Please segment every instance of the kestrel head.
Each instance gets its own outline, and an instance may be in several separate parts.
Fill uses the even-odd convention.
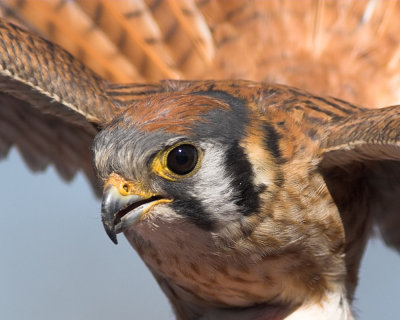
[[[108,233],[115,242],[114,233],[124,231],[143,220],[155,218],[169,220],[174,219],[191,223],[200,229],[215,230],[223,227],[229,221],[238,221],[244,216],[256,213],[259,205],[259,194],[263,187],[254,183],[254,173],[244,149],[240,145],[246,134],[245,127],[250,123],[250,116],[244,101],[221,91],[207,92],[200,91],[186,94],[174,93],[161,94],[137,102],[114,120],[96,137],[94,145],[95,159],[97,170],[106,182],[103,200],[103,220]]]

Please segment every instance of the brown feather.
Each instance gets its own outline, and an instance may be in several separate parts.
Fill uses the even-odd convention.
[[[135,234],[127,236],[155,273],[160,269],[166,274],[167,291],[180,317],[195,316],[181,302],[188,296],[219,307],[244,307],[261,303],[281,303],[285,314],[308,302],[323,303],[328,291],[346,293],[349,300],[353,298],[361,257],[374,222],[379,226],[387,243],[399,250],[400,239],[397,233],[399,222],[399,107],[370,111],[356,107],[352,103],[373,107],[399,103],[400,26],[396,18],[400,12],[400,1],[218,1],[156,1],[118,2],[105,1],[45,2],[2,0],[2,15],[63,46],[74,54],[80,63],[62,49],[5,22],[0,24],[0,91],[0,149],[4,157],[12,145],[16,146],[32,170],[43,170],[52,162],[65,179],[70,179],[81,168],[95,185],[95,179],[90,163],[90,145],[97,131],[121,114],[145,132],[164,130],[174,134],[189,134],[191,127],[213,108],[230,109],[222,100],[190,95],[194,92],[222,92],[243,101],[252,115],[241,144],[256,172],[256,179],[271,181],[271,185],[263,195],[264,211],[237,224],[230,224],[213,238],[214,249],[223,255],[234,247],[238,256],[217,260],[213,252],[208,256],[210,272],[205,277],[191,260],[173,253],[161,256],[156,249],[140,247],[147,242],[135,240]],[[112,84],[103,79],[120,82],[155,81],[165,77],[207,79],[213,81],[162,81],[152,84]],[[304,88],[313,94],[291,87],[268,85],[236,80],[214,81],[225,78],[277,82]],[[322,98],[317,95],[332,95],[351,103],[334,98]],[[214,280],[206,277],[213,272],[218,275]],[[232,285],[234,294],[223,290]],[[248,266],[249,256],[254,264]]]

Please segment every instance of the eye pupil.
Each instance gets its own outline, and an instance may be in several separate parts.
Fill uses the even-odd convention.
[[[168,155],[167,160],[167,165],[169,169],[175,174],[184,175],[190,173],[196,166],[198,158],[197,149],[193,146],[189,144],[182,144],[171,150]]]
[[[177,151],[176,160],[179,165],[183,165],[185,164],[189,161],[189,157],[182,149],[178,149]]]

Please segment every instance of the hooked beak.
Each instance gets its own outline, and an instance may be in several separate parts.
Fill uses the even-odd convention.
[[[113,173],[105,184],[102,201],[101,213],[103,225],[107,234],[112,241],[116,244],[118,243],[116,234],[122,232],[132,225],[139,221],[142,216],[157,204],[171,202],[172,200],[154,194],[141,192],[131,183],[124,180],[119,176]]]

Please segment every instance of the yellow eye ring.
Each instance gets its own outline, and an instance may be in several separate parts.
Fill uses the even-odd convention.
[[[153,161],[152,166],[153,172],[166,179],[171,181],[175,181],[192,175],[198,169],[202,155],[201,151],[191,142],[180,142],[158,153]]]

